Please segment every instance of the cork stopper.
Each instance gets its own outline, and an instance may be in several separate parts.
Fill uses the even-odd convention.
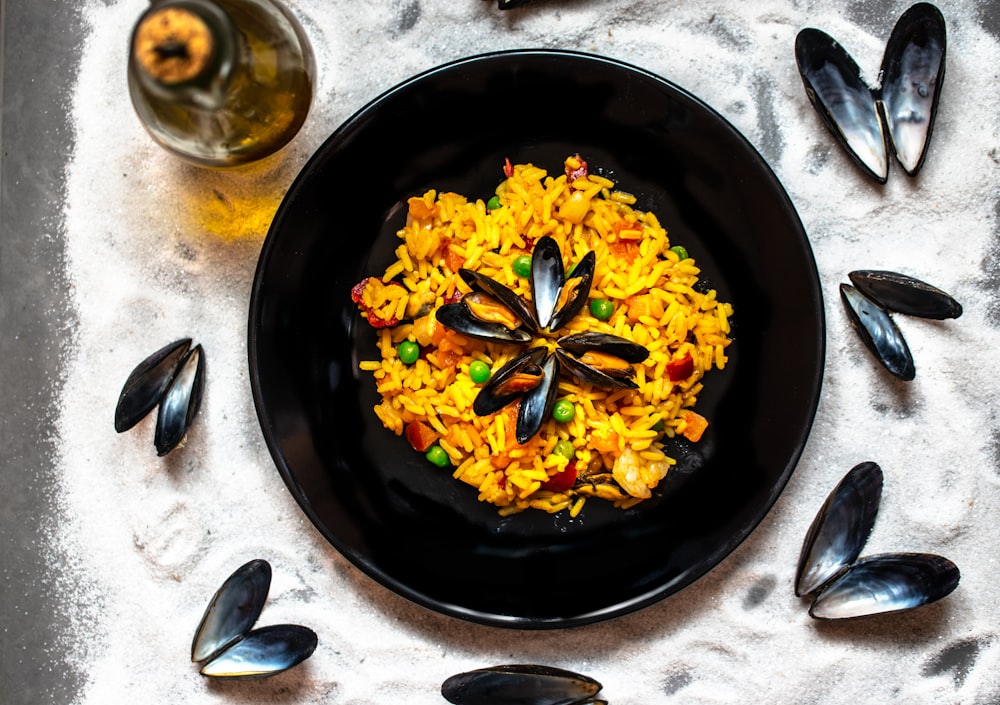
[[[209,66],[214,48],[213,34],[203,19],[191,11],[175,7],[167,7],[150,13],[140,21],[134,35],[133,52],[137,63],[154,79],[165,84],[177,84],[194,79]]]

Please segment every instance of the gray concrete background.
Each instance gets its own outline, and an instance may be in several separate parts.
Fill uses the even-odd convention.
[[[68,627],[54,584],[58,570],[45,564],[42,551],[55,514],[49,511],[55,496],[53,489],[52,436],[62,359],[61,350],[71,326],[62,271],[63,244],[60,223],[64,185],[63,165],[72,145],[66,105],[76,73],[77,59],[73,51],[81,34],[74,3],[60,1],[0,0],[0,84],[2,88],[0,198],[0,398],[5,406],[0,415],[0,596],[0,701],[7,703],[69,703],[79,681],[78,675],[51,646]]]

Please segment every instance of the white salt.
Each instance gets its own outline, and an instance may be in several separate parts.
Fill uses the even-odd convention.
[[[995,703],[1000,701],[1000,656],[996,546],[1000,541],[997,417],[997,173],[1000,44],[978,24],[977,3],[967,0],[941,4],[949,26],[948,75],[931,151],[920,178],[911,181],[895,165],[884,188],[866,180],[833,143],[805,97],[791,51],[798,30],[815,25],[836,36],[874,76],[891,26],[907,4],[871,1],[866,11],[797,0],[659,2],[655,0],[539,0],[521,9],[500,13],[492,0],[300,0],[287,4],[302,19],[316,51],[321,84],[310,117],[280,165],[267,174],[207,172],[182,165],[154,145],[131,114],[125,79],[126,37],[146,2],[85,0],[80,9],[89,26],[72,105],[75,138],[65,207],[66,269],[78,325],[72,333],[59,428],[60,526],[51,561],[68,566],[59,587],[75,614],[72,660],[86,679],[77,702],[227,702],[440,703],[439,684],[452,673],[498,663],[531,662],[559,665],[596,676],[614,705],[666,703]],[[622,59],[672,80],[711,104],[758,146],[787,189],[813,244],[827,305],[827,372],[813,434],[789,485],[766,520],[734,554],[690,589],[634,615],[575,630],[532,633],[473,626],[417,607],[379,587],[334,551],[307,521],[274,469],[257,424],[249,389],[245,341],[250,285],[268,221],[297,170],[336,126],[395,82],[449,60],[496,49],[540,46],[585,50]],[[849,468],[864,459],[881,463],[887,478],[882,510],[865,552],[916,550],[946,554],[964,571],[958,590],[943,602],[906,614],[846,625],[814,623],[791,588],[804,531],[827,494]],[[188,660],[191,637],[209,597],[233,569],[255,556],[271,561],[275,581],[259,624],[296,622],[316,630],[320,647],[303,665],[270,680],[241,683],[209,683]],[[918,364],[917,380],[902,386],[875,365],[845,321],[835,288],[856,268],[889,268],[912,273],[953,293],[966,306],[962,318],[942,324],[908,319],[901,322]],[[171,339],[191,335],[207,352],[208,384],[203,407],[184,448],[159,460],[151,448],[152,420],[118,436],[110,422],[123,377],[140,358]],[[231,225],[228,214],[249,208],[254,216]],[[613,579],[614,566],[591,566],[600,579]]]

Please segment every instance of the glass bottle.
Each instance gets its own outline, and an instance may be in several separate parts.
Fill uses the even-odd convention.
[[[128,74],[129,89],[134,108],[147,131],[162,147],[197,165],[211,167],[239,166],[265,158],[285,146],[300,129],[311,104],[315,72],[314,55],[298,21],[275,0],[155,0],[139,19],[132,34]]]

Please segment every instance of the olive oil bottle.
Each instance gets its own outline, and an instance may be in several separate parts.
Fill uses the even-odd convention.
[[[300,24],[288,10],[273,0],[154,0],[138,21],[132,33],[128,77],[131,99],[138,116],[155,141],[174,154],[202,167],[227,167],[243,165],[263,159],[285,146],[301,128],[312,101],[315,76],[314,55]]]

